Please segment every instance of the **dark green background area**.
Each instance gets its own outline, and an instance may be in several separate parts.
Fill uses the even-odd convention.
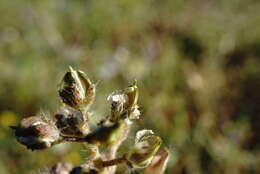
[[[129,139],[122,148],[121,153],[129,148],[128,144],[132,144],[136,130],[146,128],[151,129],[163,139],[164,145],[169,148],[171,155],[166,172],[168,174],[260,174],[260,33],[260,2],[256,0],[196,0],[192,1],[178,0],[62,0],[11,0],[0,0],[0,174],[32,174],[59,161],[68,161],[78,165],[82,163],[86,157],[83,146],[67,144],[59,145],[47,150],[31,152],[16,142],[14,134],[7,126],[17,124],[21,119],[44,111],[52,115],[58,109],[60,102],[57,92],[61,78],[70,65],[87,73],[94,82],[98,82],[96,100],[91,109],[93,113],[92,126],[109,113],[110,106],[106,99],[110,92],[127,86],[133,79],[137,79],[140,92],[141,119],[134,123],[134,128]],[[117,173],[124,173],[126,166],[122,166]]]

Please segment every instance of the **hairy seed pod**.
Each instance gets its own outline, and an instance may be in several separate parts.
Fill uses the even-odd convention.
[[[22,120],[20,125],[18,127],[14,126],[10,127],[15,130],[15,133],[17,141],[26,146],[27,148],[32,150],[49,148],[60,140],[60,135],[58,130],[52,121],[44,119],[43,117],[39,116],[34,116],[32,117],[26,118]]]
[[[139,111],[137,103],[138,99],[138,92],[137,83],[135,80],[130,86],[122,90],[116,91],[109,95],[107,99],[107,100],[111,102],[111,116],[110,120],[113,122],[117,122],[119,120],[123,119],[127,119],[131,120],[138,119],[140,115],[140,111]]]
[[[60,85],[59,94],[62,100],[62,102],[66,104],[71,107],[78,109],[82,109],[86,110],[93,102],[95,97],[95,86],[85,74],[85,73],[81,71],[77,71],[70,67],[70,69],[64,76]]]
[[[87,134],[89,131],[88,124],[86,116],[83,115],[82,112],[70,107],[63,107],[59,109],[59,111],[55,114],[56,124],[57,128],[59,129],[62,135],[71,136],[81,136]]]
[[[130,152],[126,154],[126,158],[128,162],[129,165],[134,168],[144,168],[148,166],[151,162],[156,153],[160,147],[162,142],[161,138],[157,136],[155,136],[151,130],[144,130],[137,132],[137,133],[134,146],[130,151]]]

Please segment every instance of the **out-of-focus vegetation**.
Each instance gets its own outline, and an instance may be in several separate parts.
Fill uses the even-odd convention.
[[[82,163],[86,157],[80,145],[59,145],[45,151],[31,152],[16,142],[14,135],[8,126],[17,124],[22,118],[36,114],[40,110],[49,111],[51,115],[60,103],[57,93],[58,84],[69,65],[85,71],[90,77],[98,82],[97,98],[93,107],[96,122],[109,113],[109,107],[106,101],[107,94],[115,89],[119,89],[123,87],[135,78],[138,80],[140,88],[140,104],[142,108],[142,120],[137,123],[136,128],[144,127],[151,128],[162,137],[165,144],[171,151],[171,157],[166,170],[166,174],[201,174],[205,173],[218,174],[255,174],[260,172],[260,42],[260,2],[256,0],[196,0],[192,1],[174,0],[157,1],[153,0],[125,0],[117,1],[95,0],[46,0],[38,1],[0,0],[0,157],[0,174],[27,174],[33,173],[45,166],[50,166],[58,161],[68,161],[77,165]],[[125,172],[122,166],[121,173]]]

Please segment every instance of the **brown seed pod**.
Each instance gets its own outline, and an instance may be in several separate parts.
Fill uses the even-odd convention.
[[[32,116],[34,117],[29,117],[22,120],[20,125],[18,127],[16,126],[11,126],[15,131],[15,133],[17,141],[26,146],[27,148],[32,150],[49,148],[50,147],[54,144],[56,144],[60,139],[60,135],[58,130],[52,121],[44,119],[42,116]]]
[[[82,112],[77,110],[70,107],[63,107],[59,109],[59,111],[55,114],[56,124],[56,125],[62,135],[71,136],[81,136],[87,134],[89,131],[88,124],[86,116],[83,115]]]
[[[91,82],[89,78],[85,75],[85,73],[81,71],[77,71],[70,67],[70,69],[64,76],[60,85],[59,91],[59,95],[61,98],[62,102],[69,106],[74,108],[77,109],[81,109],[85,110],[93,103],[95,96],[95,84]]]

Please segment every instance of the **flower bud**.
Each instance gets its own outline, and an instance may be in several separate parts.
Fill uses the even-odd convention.
[[[124,93],[126,94],[128,98],[128,102],[126,106],[126,108],[131,109],[133,109],[137,104],[138,99],[139,95],[137,86],[137,82],[135,79],[134,81],[128,88],[124,89]]]
[[[91,144],[101,145],[110,146],[114,145],[120,142],[121,142],[121,140],[125,138],[125,135],[128,130],[128,127],[126,123],[122,121],[114,123],[110,123],[106,125],[101,125],[95,130],[89,134],[85,137],[85,141],[86,141]]]
[[[138,119],[140,114],[137,103],[138,99],[138,93],[137,82],[135,81],[134,80],[133,84],[126,88],[122,90],[116,91],[109,95],[107,99],[107,100],[111,102],[111,116],[110,120],[114,122],[115,122],[121,119],[130,119],[128,120]]]
[[[17,127],[15,126],[10,127],[15,130],[15,133],[17,141],[26,146],[27,148],[32,150],[49,148],[50,147],[54,144],[58,142],[60,138],[59,132],[58,130],[52,121],[47,119],[42,116],[35,116],[27,118],[26,118],[22,120],[20,126]]]
[[[60,130],[61,134],[68,136],[81,136],[88,133],[89,129],[88,128],[88,124],[87,119],[82,113],[82,112],[77,110],[70,107],[63,107],[55,114],[56,124],[57,128]]]
[[[59,91],[59,94],[63,102],[63,103],[67,104],[67,105],[77,109],[85,109],[87,108],[93,103],[95,95],[95,86],[85,74],[85,73],[81,71],[77,71],[70,67],[70,69],[65,75],[62,80]]]
[[[138,131],[136,136],[135,143],[134,147],[130,150],[130,152],[126,154],[126,158],[128,162],[129,165],[134,168],[144,168],[148,166],[151,162],[156,153],[160,147],[160,146],[162,142],[161,138],[159,136],[155,136],[151,130],[141,130],[143,131]]]

